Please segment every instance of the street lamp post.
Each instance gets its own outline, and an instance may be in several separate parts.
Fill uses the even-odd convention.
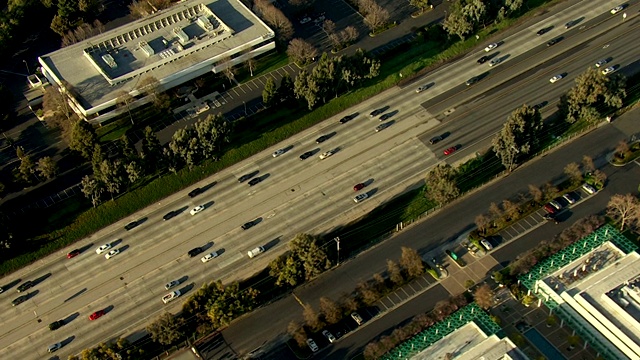
[[[247,102],[243,101],[244,107],[245,116],[249,115],[247,113],[247,108],[246,103]]]
[[[29,69],[27,61],[23,59],[23,63],[25,64],[27,71],[27,75],[30,75],[30,69]]]
[[[341,263],[340,262],[340,255],[339,257],[340,249],[340,238],[338,237],[336,237],[332,240],[336,241],[337,247],[337,264]]]

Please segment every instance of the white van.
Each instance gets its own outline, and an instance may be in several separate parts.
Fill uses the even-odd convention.
[[[251,258],[252,258],[264,252],[265,251],[264,247],[260,246],[261,247],[257,247],[250,251],[248,251],[248,257]]]

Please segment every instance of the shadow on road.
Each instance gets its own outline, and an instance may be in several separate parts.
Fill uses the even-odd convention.
[[[275,238],[266,243],[263,247],[265,248],[265,251],[267,251],[272,248],[276,246],[281,240],[280,241],[281,236],[279,236]]]
[[[66,302],[67,302],[77,297],[87,291],[87,288],[84,288],[74,294],[68,298],[63,301]]]

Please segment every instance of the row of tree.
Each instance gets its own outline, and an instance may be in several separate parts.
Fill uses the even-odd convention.
[[[443,28],[451,35],[457,35],[463,40],[477,31],[480,27],[488,24],[494,21],[501,21],[507,16],[516,15],[524,4],[524,0],[500,0],[496,1],[486,0],[459,0],[452,3],[449,9],[449,15],[444,19]]]

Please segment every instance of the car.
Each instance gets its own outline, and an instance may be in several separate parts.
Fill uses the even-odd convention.
[[[328,151],[323,153],[318,157],[321,159],[325,159],[331,156],[335,153],[335,150],[330,150]]]
[[[317,17],[313,20],[316,23],[320,23],[324,21],[326,18],[325,13],[321,13],[315,16]]]
[[[62,347],[62,344],[58,342],[58,343],[53,344],[49,346],[48,345],[47,351],[50,353],[52,353],[58,350]]]
[[[559,74],[554,76],[549,80],[551,83],[554,83],[558,81],[564,77],[562,74]]]
[[[214,252],[208,254],[201,258],[201,260],[204,264],[205,263],[217,257],[218,257],[218,253],[214,251]]]
[[[252,172],[254,173],[245,174],[241,176],[238,180],[239,182],[243,182],[248,180],[255,176],[256,172]]]
[[[178,212],[174,211],[171,211],[163,216],[163,220],[166,221],[178,215]]]
[[[253,186],[261,182],[262,182],[263,179],[261,177],[257,177],[257,178],[252,179],[248,182],[249,186]]]
[[[30,281],[26,281],[17,288],[17,292],[23,292],[30,288],[34,286],[34,283]]]
[[[73,250],[67,254],[67,258],[70,259],[74,257],[75,257],[81,253],[82,252],[78,249],[75,249]]]
[[[355,190],[353,191],[359,191],[365,188],[365,184],[363,183],[359,183],[355,185],[354,185],[353,189]]]
[[[472,85],[473,84],[474,84],[479,81],[479,77],[473,77],[469,79],[464,83],[468,86]]]
[[[357,324],[358,325],[362,325],[364,322],[363,318],[356,312],[352,312],[350,316]]]
[[[12,301],[12,306],[15,306],[20,304],[28,300],[29,296],[28,293],[27,295],[23,295],[18,297]]]
[[[570,21],[565,24],[565,28],[568,29],[574,25],[577,22],[573,20],[571,21]]]
[[[492,59],[489,63],[489,66],[492,67],[500,63],[501,63],[502,59],[500,58],[494,58],[496,59]]]
[[[486,47],[484,49],[485,52],[488,52],[498,47],[498,44],[496,43],[492,43],[490,44]]]
[[[312,21],[312,20],[309,16],[305,16],[303,17],[299,20],[300,24],[304,24],[303,25]]]
[[[313,156],[313,151],[308,151],[304,153],[298,157],[302,160],[304,160],[312,156]]]
[[[110,251],[105,255],[106,260],[107,259],[109,259],[119,254],[120,252],[120,250],[119,249],[115,249]]]
[[[416,89],[416,93],[420,93],[428,89],[431,86],[428,84],[426,84],[421,86]]]
[[[93,321],[101,317],[105,314],[105,311],[103,310],[99,310],[93,313],[89,316],[89,320]]]
[[[178,290],[176,290],[163,296],[162,299],[163,303],[166,304],[178,298],[181,294],[182,293]]]
[[[358,195],[353,199],[355,203],[358,203],[363,201],[368,198],[368,194],[367,193],[363,193]]]
[[[548,213],[543,216],[543,220],[556,222],[558,221],[555,214],[551,213]]]
[[[374,117],[379,115],[385,112],[389,107],[390,106],[386,106],[375,110],[370,113],[370,117]]]
[[[618,6],[610,10],[611,15],[612,14],[616,14],[621,11],[624,10],[625,6],[626,5],[622,5]]]
[[[539,111],[545,106],[545,103],[540,103],[533,105],[532,108]]]
[[[380,116],[379,121],[384,121],[392,117],[393,115],[393,113],[387,113]]]
[[[488,251],[492,250],[494,248],[492,244],[486,239],[482,239],[481,241],[480,239],[480,244]]]
[[[615,71],[615,68],[613,67],[608,67],[604,69],[600,72],[604,75],[606,75]]]
[[[355,114],[352,114],[345,116],[338,121],[342,124],[344,124],[354,119],[358,114],[357,113],[353,113]]]
[[[309,338],[307,339],[307,343],[312,352],[316,352],[320,349],[319,348],[313,339]]]
[[[543,207],[546,212],[551,214],[555,214],[557,211],[557,209],[553,206],[552,205],[547,203]]]
[[[178,280],[173,280],[166,284],[165,285],[165,289],[168,290],[174,287],[179,285],[180,283],[180,281]]]
[[[547,46],[551,46],[554,45],[560,41],[560,38],[555,38],[557,39],[553,39],[547,42]]]
[[[328,331],[329,330],[324,330],[323,332],[322,330],[322,335],[326,337],[325,338],[331,343],[334,343],[336,340],[335,336]]]
[[[540,36],[541,35],[545,34],[548,31],[547,28],[542,28],[544,29],[540,29],[539,32],[538,30],[536,34]]]
[[[582,188],[586,193],[590,194],[594,194],[598,191],[591,185],[586,183],[582,185]]]
[[[205,209],[204,205],[200,205],[190,210],[190,213],[192,216],[204,210]]]
[[[443,141],[443,137],[439,135],[438,136],[432,137],[429,141],[430,144],[432,145],[437,143],[441,141],[442,139]]]
[[[204,251],[201,247],[197,247],[188,251],[188,256],[190,257],[194,257],[203,252]]]
[[[4,292],[4,288],[0,286],[0,294]]]
[[[482,64],[489,60],[490,58],[487,56],[483,56],[477,60],[478,65],[479,64]]]
[[[567,193],[562,196],[564,200],[565,200],[570,204],[575,204],[577,201],[577,199],[574,193],[570,192],[571,193]]]
[[[376,127],[375,130],[377,132],[379,132],[385,129],[391,125],[393,123],[391,122],[385,122],[387,123],[383,123]]]
[[[102,254],[103,253],[112,247],[110,243],[106,243],[108,244],[105,244],[96,249],[96,253],[98,254]]]
[[[202,193],[204,191],[200,188],[196,188],[194,189],[188,193],[188,195],[190,198],[194,198],[196,196]]]
[[[129,223],[124,226],[125,230],[129,231],[130,230],[138,226],[139,225],[139,221],[134,221]]]
[[[316,143],[321,143],[329,139],[331,137],[328,135],[323,135],[321,136],[316,139]]]
[[[241,226],[242,229],[245,230],[246,230],[254,226],[255,224],[255,222],[254,221],[250,221],[246,223]]]
[[[56,330],[64,325],[66,325],[65,324],[64,320],[57,320],[59,321],[55,321],[49,324],[49,329],[53,331],[54,330]]]
[[[552,200],[548,203],[552,206],[558,210],[561,210],[563,206],[556,200]]]
[[[286,152],[285,151],[284,149],[279,149],[275,151],[272,155],[274,158],[278,157]]]
[[[597,67],[600,67],[608,63],[608,59],[602,59],[595,63],[596,68]]]
[[[445,149],[443,153],[445,154],[443,155],[449,155],[454,153],[457,149],[456,147],[451,147],[446,149]]]

